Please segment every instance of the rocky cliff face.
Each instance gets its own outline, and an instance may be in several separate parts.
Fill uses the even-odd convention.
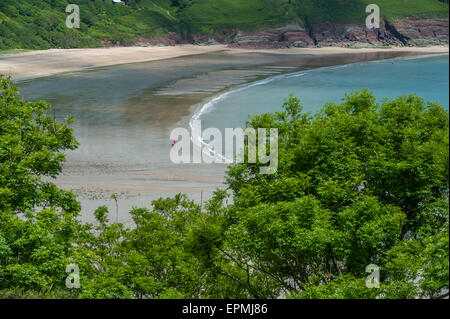
[[[254,32],[237,32],[228,38],[229,47],[254,48],[276,48],[299,47],[328,46],[365,47],[398,45],[413,46],[436,45],[448,44],[449,40],[449,24],[448,20],[425,19],[406,19],[400,22],[393,22],[385,21],[381,24],[379,29],[368,30],[365,25],[324,23],[309,25],[309,32],[298,26]]]
[[[189,39],[183,38],[177,33],[171,32],[165,37],[147,39],[143,38],[137,39],[129,43],[114,43],[106,39],[102,42],[106,46],[162,46],[172,46],[177,44],[188,43],[200,45],[228,44],[229,47],[255,49],[269,49],[299,47],[315,47],[332,46],[355,47],[378,47],[395,45],[400,46],[416,46],[443,45],[449,43],[449,21],[436,19],[406,19],[399,22],[382,21],[379,29],[368,30],[365,25],[324,23],[308,25],[308,30],[297,25],[288,26],[281,28],[250,32],[235,30],[223,30],[213,35],[193,35]]]
[[[244,32],[240,31],[231,39],[230,47],[251,48],[275,48],[298,47],[310,47],[315,45],[313,40],[305,30],[298,26],[292,26],[294,27],[289,27],[271,30],[255,32]]]
[[[368,29],[364,26],[347,24],[348,25],[336,25],[329,23],[324,24],[316,24],[311,26],[311,36],[313,37],[314,41],[317,46],[376,46],[397,45],[402,43],[397,37],[388,30],[387,30],[385,25],[380,25],[380,29]]]
[[[421,20],[407,20],[402,22],[396,23],[392,23],[391,25],[403,38],[406,44],[415,45],[445,44],[448,44],[449,40],[449,20],[444,20],[425,19]]]

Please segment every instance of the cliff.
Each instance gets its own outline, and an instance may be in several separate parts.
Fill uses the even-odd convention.
[[[308,33],[304,28],[299,26],[295,27],[288,27],[251,32],[237,32],[229,41],[230,47],[255,48],[274,48],[328,46],[363,47],[374,46],[391,46],[389,45],[407,46],[445,45],[449,43],[449,21],[440,19],[407,19],[397,22],[391,22],[387,20],[382,21],[379,29],[368,30],[365,25],[325,23],[312,24]]]

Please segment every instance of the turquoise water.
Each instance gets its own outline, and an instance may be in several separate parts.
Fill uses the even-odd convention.
[[[229,127],[243,127],[249,115],[254,115],[269,112],[280,111],[284,99],[291,93],[300,98],[305,112],[315,112],[328,102],[340,102],[346,92],[368,88],[374,93],[378,100],[385,98],[394,98],[403,94],[413,93],[429,101],[434,101],[442,104],[448,111],[449,103],[449,55],[385,60],[381,61],[358,63],[342,66],[322,68],[285,75],[254,83],[244,87],[240,87],[218,96],[204,105],[194,117],[202,120],[202,128],[215,127],[222,129]]]

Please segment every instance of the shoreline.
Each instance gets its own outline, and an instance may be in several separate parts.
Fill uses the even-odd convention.
[[[420,55],[449,53],[449,46],[411,47],[365,48],[352,48],[332,47],[310,48],[266,49],[252,49],[230,48],[225,45],[204,46],[188,45],[177,45],[179,46],[155,47],[123,47],[80,49],[55,49],[24,52],[0,55],[0,74],[11,74],[14,81],[23,81],[66,73],[120,65],[163,60],[202,54],[221,53],[229,55],[252,54],[266,54],[290,56],[324,56],[340,54],[353,54],[387,52],[401,52]]]
[[[57,98],[51,103],[60,107],[67,103],[63,96],[58,104],[58,91],[64,91],[65,86],[59,86],[66,79],[74,79],[70,91],[74,96],[88,94],[83,88],[89,87],[95,96],[94,105],[89,104],[91,100],[81,100],[82,111],[76,117],[80,126],[74,132],[90,134],[79,138],[81,145],[77,152],[69,154],[62,173],[53,181],[60,188],[74,191],[82,205],[81,219],[92,222],[92,213],[98,206],[106,205],[111,211],[115,211],[115,203],[111,198],[112,194],[117,195],[121,221],[129,221],[129,212],[132,206],[146,207],[154,200],[161,197],[171,197],[179,193],[186,193],[190,199],[198,202],[209,199],[216,188],[224,188],[223,182],[226,169],[225,164],[207,165],[172,165],[163,160],[170,150],[166,138],[174,126],[187,127],[197,108],[209,100],[234,88],[280,75],[297,72],[301,70],[394,58],[411,58],[432,54],[448,54],[448,47],[426,48],[358,49],[329,48],[260,50],[223,49],[219,46],[211,48],[211,54],[186,55],[175,58],[156,58],[147,64],[131,63],[115,68],[90,67],[91,71],[80,70],[80,74],[67,73],[61,76],[34,81],[25,81],[19,84],[26,87],[25,92],[30,92],[30,86],[40,93],[40,99]],[[89,119],[82,114],[99,104],[103,106],[97,112],[102,124],[109,125],[110,115],[114,124],[114,113],[104,111],[104,104],[110,112],[118,106],[123,113],[119,113],[127,130],[119,130],[120,126],[105,126],[89,123]],[[108,84],[111,80],[128,83],[122,90],[132,87],[131,91],[120,93],[128,97],[122,102],[108,101],[108,94],[97,96],[103,86],[107,86],[106,93],[110,91]],[[104,81],[89,81],[99,75]],[[106,137],[111,142],[106,147],[102,142]],[[47,87],[46,92],[42,93],[40,83]],[[152,84],[162,73],[165,77]],[[21,55],[34,56],[32,51]],[[88,82],[96,88],[85,86]],[[150,144],[147,136],[153,136]],[[126,156],[123,163],[121,155]]]
[[[236,86],[221,90],[203,100],[199,103],[192,106],[191,110],[191,114],[189,117],[189,129],[192,135],[193,129],[193,120],[201,120],[201,117],[215,107],[215,104],[220,101],[225,97],[254,86],[263,85],[275,81],[280,78],[310,71],[329,68],[332,68],[339,65],[335,65],[316,67],[305,70],[298,70],[270,76],[254,81],[247,82]],[[391,58],[376,60],[370,60],[347,63],[342,64],[342,66],[348,66],[360,63],[367,63],[386,60],[407,59],[419,59],[431,56],[439,56],[448,55],[448,51],[444,53],[435,53],[419,55],[395,57]],[[200,147],[208,147],[208,144],[199,136],[193,136],[193,141],[198,140]],[[213,150],[208,148],[211,153],[223,159],[221,160],[227,161],[227,159]]]

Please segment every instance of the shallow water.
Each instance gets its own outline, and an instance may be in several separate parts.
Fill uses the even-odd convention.
[[[245,83],[260,76],[275,74],[279,72],[276,68],[265,70],[258,69],[256,65],[291,59],[293,57],[275,57],[268,55],[245,55],[237,57],[222,55],[199,55],[160,61],[123,65],[69,73],[51,77],[19,82],[19,86],[24,97],[29,100],[45,100],[52,104],[51,114],[60,120],[71,114],[75,119],[73,126],[76,137],[80,143],[79,149],[68,154],[68,162],[73,163],[111,163],[123,165],[163,165],[169,161],[169,136],[171,127],[190,114],[190,105],[197,103],[213,92],[228,86]]]
[[[92,213],[99,205],[107,205],[111,212],[115,212],[115,203],[111,198],[112,193],[118,197],[120,221],[130,222],[129,210],[133,206],[148,207],[152,200],[162,197],[171,197],[178,193],[187,193],[190,198],[199,202],[209,199],[216,188],[222,188],[226,166],[222,164],[173,164],[170,160],[171,147],[169,137],[172,128],[179,126],[188,128],[195,107],[220,92],[230,92],[227,97],[211,108],[202,118],[205,122],[203,126],[235,127],[243,124],[248,114],[278,110],[283,99],[291,93],[302,96],[306,111],[313,111],[325,101],[341,98],[348,89],[359,89],[362,82],[353,80],[358,74],[354,68],[360,68],[362,73],[381,72],[375,66],[380,64],[364,63],[360,65],[304,71],[308,69],[402,56],[402,53],[382,52],[373,54],[361,53],[326,56],[288,56],[272,54],[241,54],[237,55],[211,54],[73,72],[51,77],[19,82],[18,85],[26,100],[46,100],[52,104],[51,114],[60,119],[70,114],[76,119],[73,125],[75,135],[80,144],[78,150],[67,152],[67,163],[55,182],[59,187],[75,191],[82,205],[82,220],[93,221]],[[389,84],[395,97],[401,91],[390,83],[399,84],[397,79],[388,79],[386,83],[378,83],[379,75],[365,85],[377,90]],[[446,61],[441,61],[439,76],[442,86],[448,85],[448,56]],[[410,89],[425,96],[418,85]],[[259,81],[268,81],[266,85],[251,86]],[[422,75],[428,80],[428,66]],[[430,90],[428,96],[432,98],[438,95]],[[394,65],[399,66],[406,62],[398,60]],[[438,86],[434,90],[441,93],[442,87]],[[392,70],[393,76],[399,71]],[[411,67],[405,66],[406,72]]]
[[[398,52],[360,53],[353,54],[338,54],[326,57],[307,55],[250,54],[228,55],[224,53],[206,54],[165,60],[107,67],[68,73],[50,77],[25,81],[18,84],[24,97],[29,100],[46,100],[52,104],[51,112],[59,120],[71,114],[75,119],[73,126],[76,137],[80,143],[79,149],[68,153],[68,162],[72,164],[102,164],[125,165],[137,167],[166,168],[170,163],[170,153],[169,134],[174,125],[188,127],[188,121],[192,111],[191,106],[220,91],[274,75],[293,72],[310,68],[386,58],[402,55]],[[297,93],[292,86],[297,86],[296,82],[282,81],[261,89],[265,92],[248,90],[225,101],[220,108],[204,120],[219,127],[244,122],[248,114],[270,110],[291,92]],[[317,88],[309,90],[309,96],[313,97],[315,93],[322,94]],[[261,103],[261,108],[255,106],[251,103]],[[335,80],[330,78],[330,84]]]

